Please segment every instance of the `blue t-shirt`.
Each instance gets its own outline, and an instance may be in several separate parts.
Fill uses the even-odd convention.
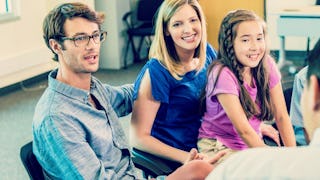
[[[138,92],[142,78],[146,70],[149,69],[150,78],[151,80],[152,94],[154,99],[161,102],[160,107],[158,111],[151,131],[151,135],[166,144],[182,150],[189,151],[196,146],[201,117],[199,113],[199,98],[202,90],[205,86],[206,82],[206,70],[210,63],[217,58],[215,50],[208,43],[206,53],[206,62],[204,68],[197,73],[196,71],[190,71],[183,76],[181,80],[176,80],[164,66],[156,59],[151,59],[144,65],[135,82],[133,99],[137,99]]]

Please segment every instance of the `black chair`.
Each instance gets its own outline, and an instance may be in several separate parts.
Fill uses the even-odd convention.
[[[291,87],[284,89],[283,92],[285,99],[287,110],[289,114],[290,112],[291,98],[292,96],[293,88],[291,85]]]
[[[161,4],[163,0],[139,0],[137,3],[137,7],[136,11],[130,11],[124,14],[123,18],[122,19],[126,26],[126,31],[128,38],[128,42],[126,46],[124,58],[124,68],[128,67],[127,66],[127,55],[129,50],[129,46],[131,46],[134,58],[134,62],[140,61],[142,59],[140,56],[141,49],[144,41],[147,37],[147,39],[150,45],[151,41],[151,37],[154,35],[154,31],[153,20],[155,15],[158,8]],[[139,42],[138,47],[136,47],[134,41],[134,37],[138,37],[140,38]],[[134,15],[136,15],[136,23],[133,19]]]
[[[147,179],[150,178],[148,177],[154,178],[160,175],[167,175],[171,173],[183,164],[180,164],[180,163],[164,159],[146,152],[140,150],[133,147],[132,151],[132,155],[133,155],[132,159],[134,163],[136,168],[140,169],[143,173],[143,177]]]
[[[44,180],[44,178],[43,171],[41,166],[38,162],[32,150],[32,141],[28,143],[21,147],[20,152],[20,157],[23,164],[31,180]]]

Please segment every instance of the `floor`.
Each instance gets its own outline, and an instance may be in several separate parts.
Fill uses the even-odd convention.
[[[10,89],[0,90],[0,129],[1,127],[0,136],[0,142],[1,146],[0,157],[1,161],[0,166],[0,180],[24,180],[29,178],[20,160],[19,153],[21,146],[32,140],[31,126],[34,108],[43,91],[47,83],[46,78],[43,78],[32,83],[20,84]],[[143,64],[144,63],[138,63],[128,67],[128,69],[122,70],[100,70],[95,74],[102,82],[106,82],[112,85],[118,85],[126,83],[132,83]],[[284,87],[292,86],[292,81],[295,73],[288,73],[289,68],[286,67],[282,69]],[[292,56],[291,58],[298,67],[299,70],[303,64],[304,56]],[[129,116],[122,118],[123,125],[125,129],[128,129]]]

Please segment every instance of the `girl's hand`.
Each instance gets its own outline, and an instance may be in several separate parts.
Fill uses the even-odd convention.
[[[190,150],[190,151],[188,156],[184,163],[185,164],[193,160],[201,160],[205,158],[206,158],[204,154],[198,153],[197,149],[193,148]]]
[[[277,144],[279,147],[280,145],[280,140],[279,133],[273,126],[263,123],[261,123],[260,128],[261,133],[263,136],[267,136],[274,140]]]
[[[189,153],[189,155],[184,164],[185,164],[193,160],[204,160],[208,162],[209,164],[213,164],[217,163],[220,159],[221,158],[226,154],[226,151],[221,151],[217,153],[214,157],[210,157],[210,158],[206,155],[202,153],[198,153],[198,151],[194,148],[192,148]]]

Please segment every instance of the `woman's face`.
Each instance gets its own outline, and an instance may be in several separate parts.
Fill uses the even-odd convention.
[[[233,44],[236,57],[238,60],[243,66],[253,68],[257,66],[262,59],[265,53],[266,48],[266,44],[264,36],[263,28],[260,22],[256,21],[244,21],[239,24],[236,30],[237,34]]]
[[[192,51],[194,53],[195,49],[199,46],[201,39],[202,36],[201,31],[201,23],[199,18],[196,12],[193,8],[193,7],[187,4],[186,4],[182,6],[181,6],[171,18],[168,23],[168,25],[166,35],[171,37],[174,43],[174,45],[178,54],[182,52],[188,51]]]

